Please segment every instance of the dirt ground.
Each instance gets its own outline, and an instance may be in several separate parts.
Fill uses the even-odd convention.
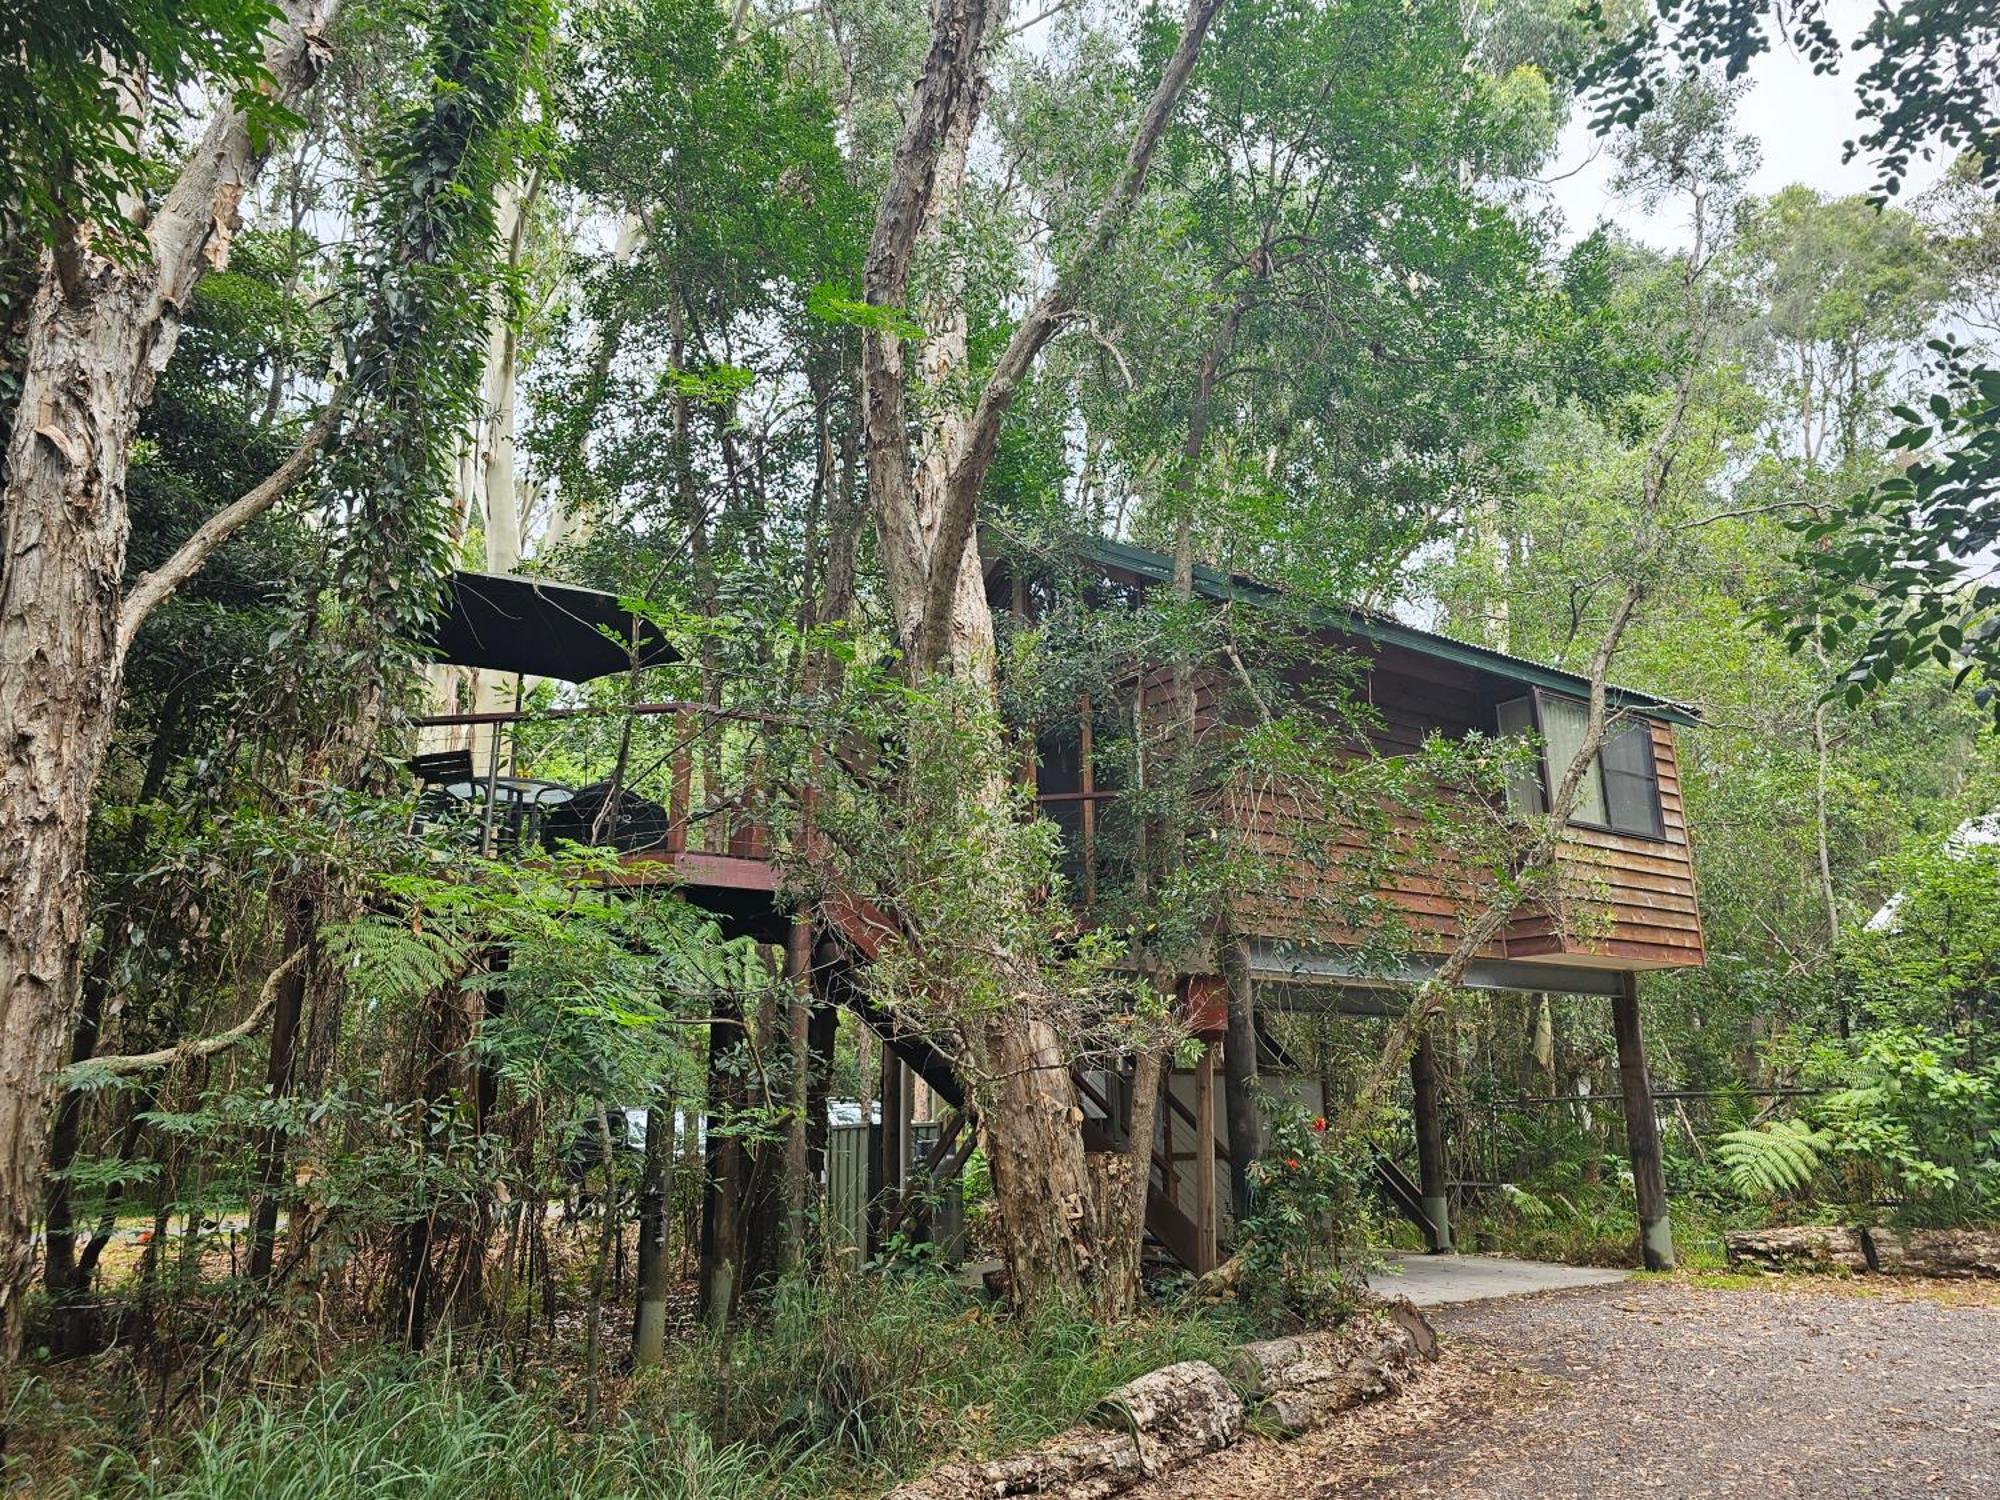
[[[2000,1498],[2000,1309],[1989,1296],[1946,1290],[1865,1295],[1790,1282],[1746,1290],[1656,1280],[1439,1308],[1430,1313],[1444,1341],[1444,1356],[1397,1396],[1287,1445],[1259,1438],[1130,1494],[1137,1500],[1378,1500],[1427,1496],[1490,1500],[1575,1500],[1616,1494],[1679,1497],[1945,1497],[1985,1500]]]

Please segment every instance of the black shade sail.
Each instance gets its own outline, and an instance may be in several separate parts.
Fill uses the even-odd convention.
[[[456,571],[448,577],[437,614],[418,640],[435,660],[448,664],[580,682],[630,669],[632,665],[651,666],[674,662],[680,658],[659,627],[624,610],[616,594],[511,575]]]

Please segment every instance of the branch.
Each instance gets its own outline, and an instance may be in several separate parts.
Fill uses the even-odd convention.
[[[271,132],[254,124],[242,109],[225,109],[211,120],[154,216],[148,234],[157,272],[154,284],[155,307],[186,308],[197,282],[208,268],[225,266],[244,196],[254,182],[273,143]],[[340,0],[282,0],[267,32],[265,64],[274,81],[273,102],[287,109],[297,104],[316,81],[333,53],[325,37],[336,17]],[[173,349],[170,339],[166,348],[154,352],[160,364]]]
[[[1462,931],[1436,973],[1420,985],[1404,1013],[1390,1026],[1381,1051],[1339,1122],[1340,1138],[1359,1139],[1407,1060],[1421,1029],[1440,1011],[1472,962],[1532,897],[1552,870],[1591,764],[1604,746],[1606,723],[1606,681],[1613,656],[1647,588],[1635,579],[1626,586],[1593,655],[1589,673],[1588,713],[1584,737],[1557,788],[1542,824],[1517,865],[1516,878]]]
[[[115,656],[121,663],[149,614],[206,564],[210,557],[241,528],[270,509],[303,476],[331,434],[345,400],[347,387],[340,386],[297,446],[271,475],[226,507],[209,517],[158,569],[141,575],[125,598],[117,619]]]
[[[291,952],[267,978],[256,1004],[245,1018],[235,1026],[215,1035],[147,1053],[118,1055],[88,1059],[80,1068],[123,1076],[214,1055],[233,1047],[254,1033],[275,1005],[280,984],[302,963],[308,948],[303,945]]]
[[[1177,107],[1208,30],[1224,0],[1191,0],[1176,49],[1163,71],[1130,144],[1124,171],[1096,212],[1082,247],[1016,328],[979,397],[971,421],[965,449],[950,478],[940,520],[930,548],[931,565],[921,629],[916,646],[919,667],[934,667],[943,656],[964,553],[974,522],[978,495],[996,454],[1001,425],[1015,395],[1041,351],[1073,309],[1081,283],[1116,236],[1144,187],[1153,157]]]
[[[1075,0],[1058,0],[1035,15],[1008,28],[1002,32],[999,39],[1003,42],[1008,41],[1030,30],[1041,23],[1071,8]]]

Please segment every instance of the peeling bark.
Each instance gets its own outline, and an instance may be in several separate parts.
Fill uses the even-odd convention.
[[[24,1293],[32,1275],[31,1218],[39,1201],[54,1076],[62,1061],[78,992],[85,911],[75,895],[83,885],[85,834],[91,795],[107,751],[119,686],[116,635],[128,526],[125,491],[129,450],[157,379],[175,349],[185,308],[201,275],[224,262],[243,194],[261,170],[270,142],[255,139],[242,113],[231,111],[213,120],[150,224],[150,263],[118,264],[84,252],[66,278],[47,257],[28,316],[21,402],[9,439],[4,500],[0,500],[0,1362],[18,1353]],[[281,101],[296,102],[316,77],[328,52],[322,35],[338,0],[285,0],[269,32],[266,61]]]
[[[891,600],[914,681],[942,672],[991,696],[995,686],[994,628],[985,596],[975,523],[978,499],[1012,400],[1134,204],[1221,0],[1190,0],[1180,39],[1140,117],[1120,177],[1101,203],[1078,251],[1021,320],[974,402],[934,402],[921,454],[912,438],[911,379],[900,315],[909,303],[913,265],[921,242],[939,233],[963,186],[965,153],[983,104],[985,52],[1005,16],[1006,0],[936,0],[929,49],[878,204],[864,268],[864,293],[882,319],[864,331],[862,428],[871,503]],[[978,1106],[987,1137],[1004,1246],[1016,1295],[1027,1302],[1081,1293],[1096,1269],[1090,1206],[1092,1185],[1079,1130],[1081,1117],[1060,1036],[1049,1022],[1024,1005],[986,1019],[975,1047],[983,1081]],[[948,316],[917,351],[934,382],[963,366],[963,330]],[[1006,789],[994,785],[984,793],[998,802]]]

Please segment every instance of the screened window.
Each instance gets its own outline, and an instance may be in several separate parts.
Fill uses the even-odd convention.
[[[1656,838],[1664,834],[1650,730],[1642,721],[1615,727],[1585,773],[1571,818],[1574,823]],[[1583,744],[1588,722],[1588,707],[1578,700],[1540,691],[1496,706],[1496,727],[1502,735],[1540,734],[1540,764],[1531,763],[1510,775],[1507,790],[1508,806],[1520,811],[1546,812],[1551,797]]]

